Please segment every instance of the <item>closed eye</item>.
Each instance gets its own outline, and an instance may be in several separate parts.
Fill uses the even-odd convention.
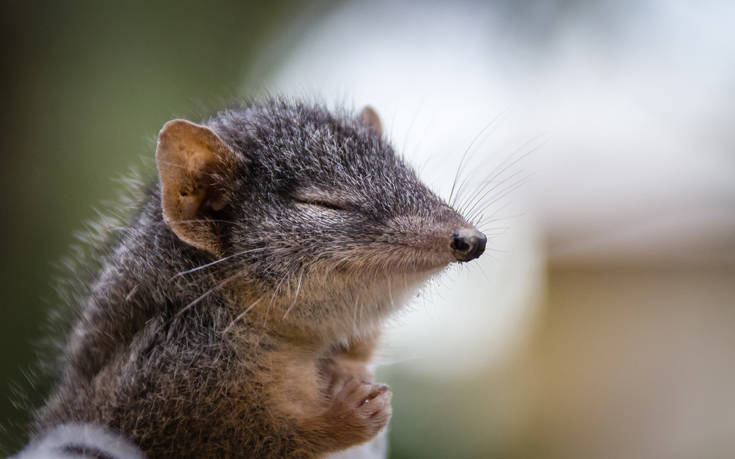
[[[348,209],[345,206],[332,202],[320,200],[311,200],[309,201],[300,201],[303,203],[328,209],[334,210],[338,210],[343,211]]]
[[[328,200],[321,198],[310,198],[304,197],[302,198],[294,198],[298,203],[313,206],[315,206],[327,209],[339,211],[347,211],[352,207],[348,204],[343,202]]]

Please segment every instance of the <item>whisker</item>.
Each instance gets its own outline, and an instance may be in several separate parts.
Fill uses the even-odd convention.
[[[475,143],[485,132],[497,122],[504,113],[502,112],[497,115],[487,124],[483,127],[480,131],[472,140],[466,149],[458,165],[449,195],[448,201],[453,207],[453,198],[456,184],[459,176],[460,176],[464,161]]]
[[[507,170],[515,165],[533,152],[533,149],[519,156],[515,157],[530,141],[517,148],[512,152],[491,171],[486,178],[481,181],[473,194],[467,197],[464,203],[460,206],[460,209],[464,209],[472,204],[480,194],[484,192],[486,188],[494,183],[494,180],[503,175]]]
[[[474,264],[475,267],[479,270],[481,274],[485,279],[488,283],[488,284],[492,284],[492,282],[488,276],[487,275],[481,264]]]
[[[265,297],[263,295],[254,302],[249,305],[246,309],[233,319],[223,331],[223,334],[227,334],[238,321],[240,320],[251,310]]]
[[[516,218],[524,213],[508,216],[497,216],[499,213],[511,204],[511,201],[508,201],[497,209],[491,214],[490,214],[488,219],[486,220],[485,210],[481,210],[477,212],[475,216],[469,220],[474,226],[478,226],[478,225],[492,222],[502,220]]]
[[[510,168],[517,164],[525,158],[539,149],[540,145],[530,148],[527,152],[515,157],[520,152],[529,145],[539,140],[540,136],[536,136],[516,148],[505,158],[489,173],[487,178],[483,179],[476,190],[461,206],[456,206],[460,208],[459,212],[463,214],[463,209],[471,205],[481,193],[483,193],[486,188],[492,184],[495,179],[499,177]],[[459,191],[457,196],[459,199]]]
[[[528,183],[529,181],[530,175],[526,175],[507,187],[495,197],[488,202],[483,204],[479,211],[483,212],[486,211],[488,208],[497,202],[506,197]]]
[[[136,284],[128,293],[125,298],[124,302],[129,302],[133,296],[134,296],[138,289],[140,285],[141,284]]]
[[[175,278],[189,274],[209,267],[223,262],[238,256],[244,255],[245,254],[268,249],[270,247],[261,247],[253,249],[245,250],[219,259],[191,269],[180,272],[170,278],[169,282]]]
[[[479,169],[473,173],[469,174],[463,178],[460,184],[457,189],[456,195],[453,202],[449,203],[454,207],[456,203],[460,200],[466,188],[470,184],[472,177],[474,177],[479,170]],[[504,161],[497,165],[491,174],[499,167],[501,167],[508,158],[507,157]],[[497,125],[492,127],[494,128],[498,126]],[[496,118],[500,117],[499,114]],[[502,112],[501,115],[505,115]],[[512,157],[512,155],[509,156]]]
[[[355,301],[355,303],[353,307],[352,322],[352,326],[353,330],[357,330],[357,320],[358,300],[356,296]]]
[[[282,319],[286,319],[288,315],[291,310],[295,305],[297,301],[301,287],[301,283],[304,269],[304,266],[300,271],[297,283],[297,287],[294,299],[291,304],[287,309]]]
[[[395,308],[395,305],[392,292],[392,285],[391,278],[390,276],[386,276],[388,284],[388,292],[389,298],[392,308],[396,309]]]
[[[468,200],[463,207],[471,207],[467,212],[471,212],[479,204],[493,191],[498,188],[498,186],[506,182],[510,179],[524,172],[522,169],[515,172],[506,177],[499,182],[491,186],[493,180],[494,180],[501,175],[510,167],[517,163],[525,157],[534,152],[536,150],[533,149],[523,155],[522,155],[499,171],[491,177],[484,181],[478,189],[473,195],[473,197]],[[521,178],[524,180],[529,178],[531,174],[527,173]]]
[[[414,356],[412,357],[407,357],[399,359],[378,361],[373,364],[378,368],[383,368],[391,366],[401,365],[410,362],[414,362],[422,360],[428,359],[428,357],[422,356]]]
[[[267,322],[271,307],[273,304],[283,282],[288,278],[290,278],[290,273],[286,273],[281,279],[275,288],[272,294],[266,310],[263,327],[267,327]]]
[[[210,222],[221,223],[225,223],[235,225],[242,226],[242,222],[232,221],[233,220],[215,219],[186,219],[182,220],[171,220],[171,222],[176,223],[205,223]]]
[[[483,188],[482,193],[474,198],[463,207],[459,212],[468,214],[468,219],[471,214],[472,215],[478,205],[481,205],[483,200],[485,199],[494,191],[506,184],[507,182],[517,178],[524,171],[519,170],[497,182],[493,183],[489,188]],[[492,182],[488,182],[489,185]]]
[[[215,291],[223,287],[228,283],[240,276],[243,273],[239,271],[238,272],[222,281],[208,290],[179,311],[175,314],[174,319],[179,317],[198,303]]]
[[[362,322],[363,313],[363,309],[365,301],[357,301],[359,302],[357,303],[358,307],[358,324],[361,324]],[[358,299],[359,300],[359,294],[358,295]]]
[[[500,211],[509,206],[512,203],[509,201],[501,207],[496,211],[489,215],[487,219],[485,217],[485,213],[483,212],[479,214],[477,221],[472,223],[474,226],[479,227],[483,225],[500,221],[511,220],[523,217],[527,215],[526,211],[511,215],[496,216]]]

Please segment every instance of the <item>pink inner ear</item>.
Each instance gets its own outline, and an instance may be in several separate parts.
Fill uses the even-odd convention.
[[[199,195],[180,195],[178,199],[176,210],[180,221],[185,220],[190,220],[196,218],[197,214],[202,202],[201,192]]]
[[[217,237],[208,221],[208,212],[220,210],[226,205],[226,196],[213,189],[210,174],[221,163],[232,160],[234,154],[215,133],[205,126],[198,125],[185,120],[174,120],[166,123],[160,133],[156,154],[157,163],[162,187],[162,210],[164,217],[172,231],[183,241],[198,248],[216,253],[218,245]]]

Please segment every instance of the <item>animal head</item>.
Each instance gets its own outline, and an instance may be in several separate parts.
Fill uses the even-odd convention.
[[[226,261],[233,277],[249,285],[249,298],[264,302],[275,317],[301,324],[340,323],[339,327],[358,327],[358,322],[377,319],[397,305],[414,286],[453,262],[472,260],[483,253],[487,239],[452,208],[427,188],[384,139],[378,115],[369,107],[357,115],[333,113],[320,106],[274,100],[220,112],[202,124],[176,119],[165,124],[159,135],[156,156],[161,183],[162,209],[165,222],[182,241]]]

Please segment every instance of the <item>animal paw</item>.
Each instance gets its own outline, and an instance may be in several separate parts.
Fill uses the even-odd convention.
[[[360,381],[365,384],[374,384],[374,375],[369,371],[364,363],[359,363],[343,360],[331,360],[322,366],[322,373],[327,380],[326,387],[326,394],[332,398],[336,397],[341,390],[352,380]]]
[[[346,381],[333,398],[333,402],[327,413],[330,423],[333,427],[335,435],[349,439],[351,443],[356,444],[364,442],[372,438],[388,424],[392,413],[391,402],[392,394],[386,384],[376,384],[352,378]]]

